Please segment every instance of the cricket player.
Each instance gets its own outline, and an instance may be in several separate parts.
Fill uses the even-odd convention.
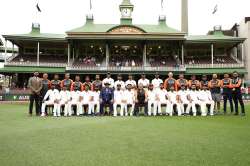
[[[141,84],[142,84],[144,89],[147,89],[150,83],[150,82],[146,77],[145,73],[144,72],[141,76],[141,79],[138,80],[138,85]]]
[[[75,76],[75,83],[74,81],[71,85],[71,91],[74,91],[74,89],[77,89],[77,91],[83,91],[83,85],[80,80],[80,76],[76,75],[78,76]]]
[[[176,89],[177,91],[177,83],[175,79],[173,77],[173,73],[171,72],[169,72],[168,77],[164,82],[164,87],[167,91],[171,91],[170,90],[173,86],[175,91]]]
[[[163,82],[162,78],[161,80],[160,77],[158,71],[155,75],[155,77],[152,81],[151,83],[153,84],[154,89],[160,89],[160,86]]]
[[[171,86],[170,91],[167,93],[168,99],[170,103],[167,107],[167,114],[169,114],[169,116],[173,116],[173,109],[176,104],[177,113],[178,111],[178,116],[181,116],[181,111],[180,104],[181,104],[179,95],[177,93],[175,90],[175,87],[173,86]]]
[[[65,86],[68,88],[66,89],[70,91],[72,83],[73,83],[73,80],[70,79],[70,74],[68,73],[66,74],[65,75],[65,79],[61,81],[61,87],[63,88]]]
[[[227,100],[229,100],[230,107],[231,113],[231,115],[234,111],[232,99],[232,89],[233,89],[232,85],[232,81],[229,76],[230,75],[226,73],[225,75],[224,73],[224,79],[221,80],[221,86],[223,89],[223,99],[224,105],[223,110],[224,108],[224,114],[228,113],[227,112]]]
[[[155,117],[157,113],[157,105],[156,96],[156,92],[153,88],[153,84],[149,84],[149,87],[147,93],[148,110],[148,116],[151,116],[152,112]]]
[[[115,89],[117,89],[117,88],[118,83],[121,87],[121,90],[124,90],[125,88],[125,83],[122,79],[122,75],[120,74],[119,73],[117,77],[117,81],[115,81],[114,85]]]
[[[111,78],[111,73],[109,72],[108,71],[107,76],[102,82],[102,87],[105,87],[105,83],[108,83],[109,84],[109,88],[114,88],[114,80],[115,79]]]
[[[200,92],[199,90],[199,94],[198,97],[200,101],[201,109],[201,116],[207,116],[207,112],[208,112],[206,108],[207,108],[207,105],[210,105],[210,115],[213,116],[214,114],[214,107],[215,103],[212,98],[211,92],[208,90],[207,86],[203,86],[202,88],[203,88]]]
[[[79,113],[78,110],[79,110],[78,105],[80,97],[80,91],[79,91],[76,89],[73,90],[75,91],[71,91],[70,94],[70,99],[69,103],[68,107],[69,105],[68,114],[65,116],[69,115],[67,116],[71,116],[72,114],[72,107],[73,105],[77,106],[77,116],[78,116],[83,113]]]
[[[177,83],[177,90],[180,90],[183,85],[187,90],[188,85],[188,81],[184,78],[184,74],[180,74],[179,77],[180,78],[176,81]]]
[[[179,88],[181,88],[178,92],[178,96],[179,94],[181,102],[180,106],[182,114],[187,115],[189,115],[191,107],[191,104],[189,100],[188,101],[189,90],[186,90],[186,86],[184,85],[183,85]],[[186,109],[185,111],[185,107],[186,105]]]
[[[88,112],[88,115],[91,115],[91,109],[90,111],[89,106],[91,99],[91,93],[90,89],[91,87],[87,85],[85,87],[85,91],[80,92],[79,97],[79,101],[77,107],[77,116],[82,115],[83,113],[83,106],[84,108],[84,113]],[[87,112],[87,108],[88,106],[88,110]]]
[[[196,116],[197,115],[197,111],[196,106],[197,105],[201,106],[201,103],[198,97],[199,95],[199,91],[196,90],[197,87],[196,84],[192,84],[191,89],[189,92],[188,99],[191,103],[192,108],[193,116]]]
[[[59,91],[54,87],[56,86],[52,85],[50,90],[47,91],[43,99],[41,112],[42,112],[41,116],[44,117],[45,115],[45,107],[48,105],[52,105],[54,106],[53,113],[53,114],[56,118],[56,116],[60,116],[60,112],[59,105],[60,96]]]
[[[133,76],[130,74],[128,77],[128,79],[125,83],[126,89],[128,85],[131,84],[133,89],[136,88],[137,84],[135,80],[133,80]]]
[[[125,103],[125,110],[124,108],[125,112],[125,116],[128,116],[128,109],[130,105],[131,107],[130,112],[130,116],[133,116],[134,112],[135,104],[135,91],[133,90],[133,86],[132,84],[128,84],[127,86],[127,90],[125,90],[123,98],[123,102]],[[121,116],[123,116],[124,115],[123,113],[123,109],[121,112]]]
[[[156,89],[156,96],[157,106],[158,112],[161,116],[162,112],[161,109],[162,105],[166,105],[166,113],[167,111],[167,106],[170,104],[168,100],[167,99],[167,92],[164,88],[164,84],[162,83],[161,82],[160,87],[157,91]]]
[[[69,104],[70,98],[71,96],[70,91],[67,90],[67,86],[63,86],[62,90],[60,92],[60,101],[59,108],[61,113],[61,108],[64,104],[64,116],[65,116],[69,115],[70,111],[69,113]]]
[[[189,88],[192,89],[192,86],[195,85],[197,90],[200,88],[200,82],[197,80],[195,75],[192,75],[191,78],[191,80],[189,80],[188,85]]]
[[[125,103],[123,103],[124,92],[121,88],[121,84],[117,84],[117,88],[114,92],[114,100],[113,109],[114,111],[113,116],[116,117],[117,115],[117,107],[120,106],[120,112],[123,112],[125,105]]]
[[[99,114],[100,110],[100,103],[99,98],[100,94],[99,87],[97,86],[95,86],[93,91],[91,91],[90,97],[89,112],[90,113],[94,115]],[[96,106],[96,111],[95,109]]]

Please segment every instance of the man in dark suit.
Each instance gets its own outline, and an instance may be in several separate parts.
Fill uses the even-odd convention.
[[[114,93],[113,88],[108,87],[110,86],[109,82],[104,82],[105,87],[101,90],[100,95],[100,114],[103,115],[104,115],[104,108],[107,104],[109,108],[109,114],[110,116],[113,112],[113,107],[114,97]]]

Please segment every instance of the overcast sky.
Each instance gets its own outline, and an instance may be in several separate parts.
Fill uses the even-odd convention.
[[[6,0],[0,0],[0,14],[1,18],[0,29],[0,34],[11,34],[26,33],[30,31],[32,22],[39,22],[41,25],[41,31],[45,33],[63,33],[68,30],[81,26],[85,23],[85,16],[89,11],[89,0]],[[233,24],[238,23],[243,20],[243,18],[250,15],[250,0],[189,0],[189,26],[190,34],[195,35],[205,34],[217,24],[221,24],[223,29],[231,28]],[[161,12],[161,0],[130,0],[135,6],[133,14],[133,23],[138,24],[156,24],[158,20],[158,17]],[[118,7],[122,0],[92,0],[95,23],[119,23],[120,16],[120,12]],[[181,0],[165,0],[163,13],[167,16],[167,24],[171,27],[178,29],[180,29],[181,15]],[[38,1],[42,11],[38,16],[36,6],[37,1]],[[218,4],[218,11],[215,15],[211,15],[216,4]]]

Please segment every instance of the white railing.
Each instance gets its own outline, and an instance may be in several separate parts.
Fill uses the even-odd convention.
[[[244,64],[239,64],[235,63],[233,64],[189,64],[185,65],[187,69],[188,68],[235,68],[244,67]]]
[[[8,62],[4,65],[19,66],[28,66],[35,67],[39,66],[44,67],[66,67],[67,64],[65,63],[50,63],[40,62],[38,65],[37,62]]]

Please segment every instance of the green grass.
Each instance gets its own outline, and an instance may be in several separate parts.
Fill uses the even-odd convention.
[[[28,117],[27,112],[27,105],[10,105],[0,104],[0,166],[7,166],[83,166],[159,166],[180,166],[178,165],[189,166],[246,166],[250,165],[250,119],[247,113],[247,117],[233,116],[197,117],[166,117],[114,118],[110,117],[98,118],[78,118],[74,117],[70,118],[56,118],[50,117],[45,119],[37,117]],[[250,115],[250,105],[247,109]]]

